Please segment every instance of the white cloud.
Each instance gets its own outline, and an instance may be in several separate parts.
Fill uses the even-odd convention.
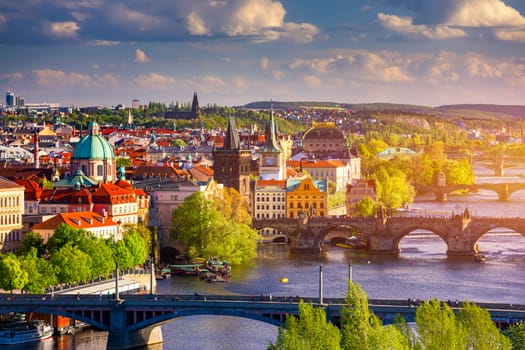
[[[287,23],[284,23],[283,27],[284,31],[281,35],[282,38],[289,39],[294,42],[303,43],[309,43],[313,41],[318,33],[319,33],[319,29],[315,26],[311,24],[307,23],[296,23],[291,22]]]
[[[305,82],[308,87],[313,88],[318,88],[322,87],[323,83],[321,79],[319,77],[312,75],[307,75],[309,76],[305,76],[301,79]]]
[[[150,61],[146,54],[143,50],[139,49],[136,49],[135,53],[135,57],[134,62],[139,63],[146,63]]]
[[[68,21],[64,22],[49,22],[44,25],[44,31],[50,36],[58,39],[73,38],[77,35],[78,30],[80,29],[77,23],[72,21]]]
[[[273,70],[272,73],[273,78],[277,80],[281,80],[284,76],[284,72],[283,72],[280,70]]]
[[[268,0],[231,0],[233,1],[191,2],[185,3],[178,8],[186,22],[186,30],[193,35],[204,36],[225,35],[229,37],[248,37],[255,42],[262,42],[278,40],[287,40],[302,43],[312,42],[319,31],[317,27],[309,23],[284,22],[286,11],[280,1]]]
[[[87,43],[87,45],[98,46],[115,46],[120,44],[122,43],[117,41],[99,40],[95,40]]]
[[[449,17],[447,23],[451,25],[470,27],[497,27],[501,26],[506,27],[525,26],[525,18],[515,9],[506,5],[502,0],[464,0],[458,4],[460,4],[456,11]]]
[[[483,58],[478,55],[470,54],[466,58],[466,66],[468,74],[472,77],[481,78],[501,78],[504,73],[503,69],[507,66],[505,63],[494,64],[494,62],[488,62]]]
[[[494,35],[497,39],[505,41],[525,42],[525,30],[510,30],[498,29],[494,31]]]
[[[203,19],[196,13],[195,12],[191,12],[186,16],[187,28],[189,33],[193,35],[209,35],[210,31],[206,26]]]
[[[33,70],[32,72],[36,79],[38,85],[46,87],[69,87],[92,88],[104,86],[116,86],[118,82],[117,78],[111,74],[98,75],[90,76],[90,75],[72,72],[68,73],[60,70],[41,69],[39,70]]]
[[[426,25],[413,25],[413,17],[404,17],[382,13],[378,13],[377,16],[380,24],[384,27],[402,36],[413,39],[443,39],[462,38],[467,36],[466,32],[460,29],[451,27],[444,25],[438,25],[433,28]]]
[[[249,81],[245,78],[247,77],[240,76],[236,76],[232,78],[232,86],[237,90],[245,90],[249,88],[250,86]]]
[[[140,75],[136,77],[133,81],[134,85],[136,85],[142,88],[151,89],[163,89],[167,87],[172,87],[176,84],[176,79],[172,77],[153,72],[145,75]]]
[[[0,12],[0,24],[2,24],[6,22],[6,17],[2,14]]]
[[[262,57],[259,61],[259,65],[263,70],[267,70],[269,68],[269,64],[270,60],[266,57]]]

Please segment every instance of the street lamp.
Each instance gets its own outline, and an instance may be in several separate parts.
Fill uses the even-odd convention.
[[[349,282],[352,282],[353,281],[352,268],[352,261],[350,258],[348,268],[349,268],[348,273],[349,273],[348,278]]]

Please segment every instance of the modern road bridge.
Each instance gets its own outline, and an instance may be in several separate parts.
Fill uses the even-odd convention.
[[[301,297],[287,298],[274,296],[271,301],[268,297],[209,295],[129,295],[122,299],[108,299],[90,295],[82,295],[78,298],[73,295],[12,295],[8,297],[4,295],[0,302],[0,313],[16,312],[21,313],[38,313],[59,315],[85,322],[100,330],[108,331],[107,349],[127,349],[143,345],[162,342],[161,325],[179,317],[198,315],[217,315],[241,317],[260,321],[276,325],[283,325],[287,315],[298,315],[299,300],[324,308],[328,318],[338,325],[343,299],[324,299],[321,292],[319,297]],[[407,321],[413,321],[417,308],[409,306],[406,300],[369,300],[370,309],[387,324],[391,322],[396,314],[402,314]],[[525,305],[491,304],[477,304],[489,311],[493,319],[498,325],[502,326],[525,320]]]

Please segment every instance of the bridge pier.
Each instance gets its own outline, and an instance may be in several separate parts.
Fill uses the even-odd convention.
[[[444,190],[439,189],[435,194],[436,197],[436,201],[444,202],[447,201],[447,192]]]
[[[163,342],[161,327],[157,325],[146,327],[133,331],[128,330],[129,325],[128,324],[127,313],[122,302],[113,306],[110,313],[110,324],[107,343],[107,350],[118,350],[131,349]]]

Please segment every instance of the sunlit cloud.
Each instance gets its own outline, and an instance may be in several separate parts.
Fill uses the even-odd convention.
[[[380,24],[384,27],[402,36],[412,39],[438,39],[442,40],[444,39],[463,38],[467,36],[466,32],[460,29],[451,27],[444,25],[440,25],[432,27],[425,25],[417,25],[413,24],[413,17],[404,17],[382,13],[378,13],[377,17]]]
[[[44,30],[49,36],[60,39],[68,38],[72,38],[76,36],[79,29],[78,23],[71,21],[64,22],[57,22],[45,23]]]
[[[139,63],[146,63],[150,61],[150,59],[149,59],[144,51],[140,49],[136,49],[135,53],[135,57],[134,62]]]

